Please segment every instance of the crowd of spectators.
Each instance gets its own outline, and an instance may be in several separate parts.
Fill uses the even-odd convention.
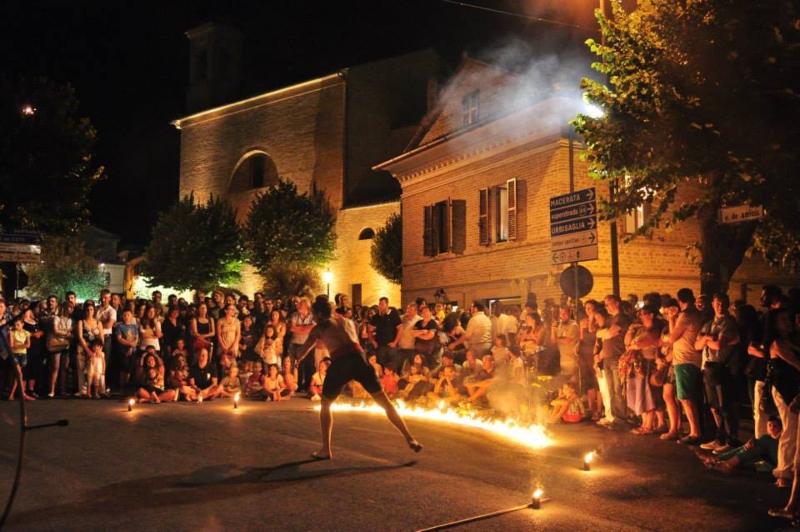
[[[653,293],[578,302],[546,300],[541,308],[533,297],[523,305],[494,304],[488,309],[481,300],[459,311],[446,302],[418,299],[399,311],[384,297],[374,306],[350,305],[346,294],[335,296],[335,311],[352,321],[364,353],[390,398],[422,405],[482,409],[504,416],[535,416],[534,421],[552,423],[595,422],[598,426],[700,447],[707,467],[724,473],[754,462],[774,475],[776,487],[792,487],[787,505],[770,513],[792,518],[800,505],[796,470],[800,455],[797,443],[800,377],[799,291],[764,286],[758,309],[744,301],[731,301],[725,293],[695,296],[691,289],[680,289],[676,295]],[[116,393],[142,402],[201,401],[240,395],[254,400],[279,401],[297,397],[319,400],[329,360],[323,346],[296,367],[298,352],[314,325],[308,298],[272,299],[258,292],[253,298],[215,290],[209,295],[199,291],[191,302],[154,291],[150,300],[128,299],[103,289],[97,299],[79,303],[70,291],[61,302],[55,295],[39,302],[0,300],[0,329],[10,344],[0,355],[4,398],[13,399],[18,392],[26,399],[68,397],[104,398]],[[739,420],[745,405],[752,412],[753,432],[743,430]],[[352,385],[353,397],[367,396],[356,383]]]

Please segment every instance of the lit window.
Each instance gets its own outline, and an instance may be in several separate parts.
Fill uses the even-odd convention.
[[[485,246],[495,242],[503,242],[517,239],[517,179],[510,179],[503,185],[483,189],[479,190],[479,232],[480,244]]]
[[[478,122],[479,112],[479,91],[476,90],[466,95],[465,95],[462,101],[462,126],[468,126]]]

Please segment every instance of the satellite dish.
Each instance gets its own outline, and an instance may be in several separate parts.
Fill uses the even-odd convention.
[[[585,267],[578,265],[572,265],[561,272],[559,284],[563,292],[574,299],[583,297],[589,294],[593,287],[593,277],[590,271]],[[577,269],[577,283],[576,280],[576,267]],[[576,283],[577,285],[577,297],[576,294]]]

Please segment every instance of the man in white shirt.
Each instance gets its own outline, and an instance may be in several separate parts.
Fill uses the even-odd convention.
[[[492,346],[492,324],[490,319],[484,312],[485,307],[481,301],[475,300],[471,307],[471,317],[468,323],[465,333],[457,340],[449,344],[449,349],[453,349],[464,343],[470,348],[475,350],[478,357],[489,354]]]

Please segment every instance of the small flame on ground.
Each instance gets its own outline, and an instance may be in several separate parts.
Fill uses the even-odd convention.
[[[538,449],[550,446],[554,442],[546,435],[544,426],[534,425],[524,425],[515,420],[484,419],[477,417],[475,411],[471,411],[467,414],[463,414],[450,409],[446,409],[440,404],[438,410],[407,406],[403,401],[397,401],[396,408],[402,417],[419,419],[430,421],[448,423],[475,428],[493,433],[530,448]],[[332,404],[332,411],[347,412],[363,412],[384,414],[384,410],[377,404],[367,404],[363,402],[357,404],[341,403]],[[316,406],[314,410],[319,410],[320,406]]]

